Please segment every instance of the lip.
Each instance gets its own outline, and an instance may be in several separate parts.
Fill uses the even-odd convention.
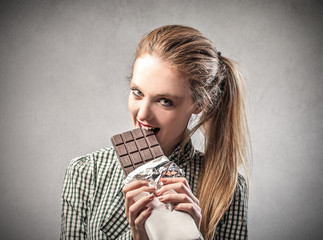
[[[152,125],[145,124],[138,120],[137,119],[140,128],[144,128],[142,127],[148,128],[152,128],[152,130],[155,134],[156,136],[160,130],[160,128],[151,126]]]
[[[139,124],[140,127],[145,126],[143,127],[155,128],[153,126],[145,124],[138,120],[137,120]]]

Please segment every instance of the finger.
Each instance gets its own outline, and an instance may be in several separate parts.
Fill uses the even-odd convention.
[[[124,195],[129,191],[136,189],[143,186],[148,186],[148,182],[147,181],[143,181],[137,180],[138,181],[134,181],[127,184],[123,187],[123,191]]]
[[[162,181],[164,185],[168,185],[176,183],[182,183],[178,185],[176,185],[183,189],[187,191],[188,188],[190,193],[191,193],[191,189],[185,177],[180,177],[178,178],[163,178]],[[195,194],[190,194],[193,200],[197,203],[198,203],[198,199],[193,195]],[[184,186],[180,185],[183,184]],[[183,187],[185,186],[186,188]]]
[[[155,187],[142,186],[140,188],[129,191],[125,194],[125,207],[126,207],[125,211],[127,218],[129,214],[128,214],[130,206],[134,204],[135,202],[134,198],[143,192],[151,193],[156,191]]]
[[[129,191],[125,194],[126,201],[127,200],[131,200],[133,199],[141,193],[144,192],[152,193],[153,192],[157,189],[156,188],[152,186],[148,187],[150,186],[142,186],[142,187]]]
[[[184,194],[165,194],[165,195],[158,197],[159,201],[160,201],[164,203],[189,203],[193,204],[194,203],[193,201],[188,195]]]
[[[175,206],[174,207],[175,210],[185,212],[191,215],[196,224],[198,228],[200,227],[201,219],[202,218],[201,211],[200,207],[195,204],[187,203],[181,203]]]
[[[193,214],[192,215],[196,214],[200,214],[201,210],[199,206],[193,203],[181,203],[177,204],[174,208],[175,210],[182,211],[189,213]]]
[[[187,187],[190,188],[190,187],[186,179],[187,178],[182,177],[178,177],[180,178],[162,178],[161,180],[164,186],[165,185],[176,183],[181,182]]]
[[[186,194],[197,204],[199,204],[199,200],[196,198],[192,192],[189,187],[187,187],[185,183],[181,181],[182,182],[178,182],[170,184],[163,186],[160,190],[156,192],[157,196],[161,196],[162,195],[168,191],[169,191],[172,189],[176,191],[178,193],[182,193]]]
[[[147,196],[143,197],[136,202],[134,204],[130,206],[129,211],[129,222],[131,226],[133,226],[135,225],[135,221],[136,219],[140,214],[143,211],[147,208],[147,204],[155,198],[154,194],[150,194]]]
[[[151,214],[152,212],[152,208],[148,208],[150,207],[147,208],[139,214],[137,218],[135,219],[134,224],[136,229],[138,230],[143,228],[144,226],[144,224],[147,219]]]

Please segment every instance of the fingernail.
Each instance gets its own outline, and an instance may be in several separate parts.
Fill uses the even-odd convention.
[[[167,179],[162,179],[163,184],[164,183],[167,183]]]
[[[149,207],[147,210],[148,213],[151,213],[152,212],[152,208]]]
[[[158,190],[155,192],[157,196],[161,195],[161,190]]]
[[[153,195],[155,194],[150,194],[149,199],[149,200],[153,200],[155,196]]]
[[[148,182],[146,181],[142,181],[141,184],[143,185],[147,185],[148,187]]]
[[[158,197],[159,201],[162,201],[164,197],[163,196],[159,196],[161,197]]]

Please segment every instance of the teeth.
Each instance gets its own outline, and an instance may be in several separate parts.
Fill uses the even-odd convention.
[[[153,130],[155,128],[150,127],[142,126],[143,129],[148,130]]]
[[[146,130],[153,130],[156,129],[152,127],[148,127],[143,125],[139,123],[140,127]]]

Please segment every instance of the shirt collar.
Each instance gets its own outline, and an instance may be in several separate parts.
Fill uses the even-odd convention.
[[[172,161],[178,165],[181,165],[186,164],[193,155],[195,151],[191,139],[190,139],[185,143],[184,148],[182,148],[183,142],[179,143],[178,145],[169,157],[168,157],[170,161]]]

